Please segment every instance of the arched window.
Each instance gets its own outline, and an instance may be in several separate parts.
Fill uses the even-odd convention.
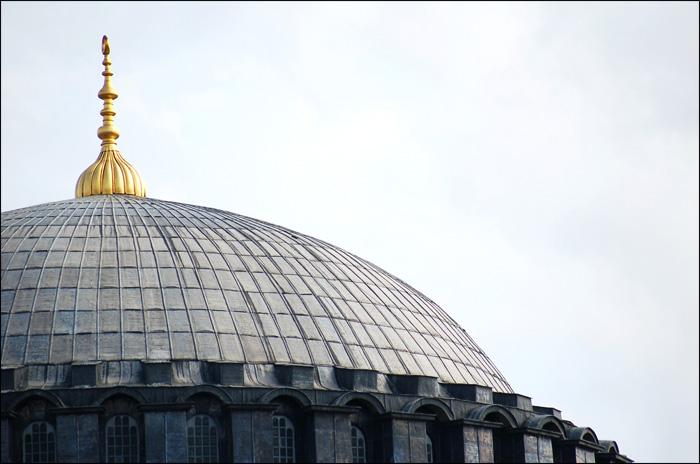
[[[106,459],[108,463],[126,463],[139,462],[139,456],[138,429],[136,421],[131,417],[127,415],[116,415],[108,420],[106,426]]]
[[[56,462],[56,436],[54,427],[47,422],[42,421],[40,422],[33,422],[26,427],[23,434],[23,462],[29,463],[34,462],[45,463],[52,462]]]
[[[426,462],[429,463],[434,463],[433,444],[432,440],[429,435],[426,434],[426,455],[427,453]]]
[[[273,432],[274,436],[273,441],[273,459],[275,463],[295,463],[294,429],[293,425],[289,418],[282,416],[273,416]]]
[[[362,432],[359,428],[355,426],[351,426],[351,435],[352,457],[352,463],[366,463],[366,446],[364,434]]]
[[[188,462],[205,463],[214,462],[218,462],[219,458],[218,439],[218,428],[213,418],[207,415],[196,415],[187,420],[187,433],[188,445],[187,450]]]
[[[502,423],[504,427],[492,429],[493,457],[495,463],[511,462],[514,459],[509,454],[511,451],[509,447],[505,446],[504,439],[505,430],[512,427],[507,417],[501,411],[493,411],[484,417],[485,421]]]

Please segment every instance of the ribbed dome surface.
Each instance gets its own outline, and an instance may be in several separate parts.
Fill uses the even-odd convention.
[[[441,382],[476,384],[492,387],[496,392],[513,392],[507,381],[466,332],[435,303],[403,282],[366,261],[323,241],[265,222],[219,210],[128,195],[98,195],[45,204],[2,213],[2,366],[19,366],[117,360],[217,360],[251,363],[278,363],[370,369],[389,374],[411,374],[437,377]]]

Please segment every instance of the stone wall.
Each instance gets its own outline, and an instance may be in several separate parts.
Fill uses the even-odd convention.
[[[289,418],[295,428],[297,461],[320,462],[352,462],[351,427],[357,426],[365,435],[367,456],[370,462],[426,462],[428,435],[433,443],[433,461],[443,462],[631,462],[608,442],[599,442],[593,431],[561,420],[559,410],[531,406],[529,398],[515,394],[493,394],[483,387],[452,385],[448,387],[422,378],[411,381],[407,379],[374,378],[363,371],[356,375],[344,369],[342,382],[346,389],[320,389],[313,373],[287,368],[282,377],[286,382],[276,388],[256,387],[248,385],[164,385],[173,379],[160,365],[150,375],[159,382],[149,385],[113,387],[89,384],[100,383],[89,368],[83,368],[72,377],[82,385],[64,388],[40,389],[25,388],[21,391],[4,391],[2,397],[2,462],[22,462],[23,432],[34,421],[46,421],[54,427],[58,438],[56,456],[60,462],[105,462],[105,423],[116,414],[128,414],[139,426],[139,458],[147,462],[186,462],[188,457],[188,420],[196,414],[208,414],[217,428],[218,458],[221,462],[269,462],[273,460],[273,417],[279,414]],[[215,373],[225,379],[242,377],[224,366]],[[355,384],[363,391],[349,390]]]

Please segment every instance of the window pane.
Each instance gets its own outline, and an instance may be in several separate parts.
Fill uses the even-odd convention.
[[[23,435],[23,462],[55,462],[56,457],[55,450],[55,432],[53,426],[47,422],[34,422],[25,428]]]
[[[218,428],[214,419],[204,415],[196,415],[188,420],[188,425],[187,429],[188,433],[188,462],[219,462],[218,449]]]
[[[427,461],[428,463],[432,463],[434,462],[433,455],[433,445],[430,436],[426,435],[426,441]]]
[[[138,443],[138,427],[135,420],[131,417],[126,415],[117,415],[108,420],[106,428],[107,442],[106,441],[107,450],[106,457],[108,462],[126,463],[131,462],[139,462]]]
[[[273,416],[273,458],[274,462],[295,462],[294,437],[294,431],[292,423],[289,419],[283,416]]]
[[[351,436],[352,458],[352,463],[366,463],[366,452],[364,436],[361,430],[355,426],[351,426]]]

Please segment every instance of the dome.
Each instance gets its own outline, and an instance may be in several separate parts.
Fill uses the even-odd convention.
[[[147,198],[144,178],[122,156],[115,142],[120,133],[114,123],[116,91],[112,85],[108,41],[104,36],[102,46],[105,82],[98,95],[103,101],[100,156],[78,179],[74,199],[48,203],[1,213],[1,318],[2,462],[577,462],[631,462],[615,448],[602,446],[592,430],[563,420],[558,409],[533,405],[530,397],[515,393],[488,357],[450,316],[425,295],[375,265],[327,242],[266,222],[218,209]]]
[[[404,282],[363,259],[321,240],[255,219],[215,209],[129,195],[92,195],[2,213],[2,293],[3,315],[2,366],[59,365],[96,362],[147,361],[224,361],[251,364],[288,364],[374,370],[380,373],[437,377],[440,382],[488,386],[497,392],[512,392],[508,382],[467,333],[434,302]]]

